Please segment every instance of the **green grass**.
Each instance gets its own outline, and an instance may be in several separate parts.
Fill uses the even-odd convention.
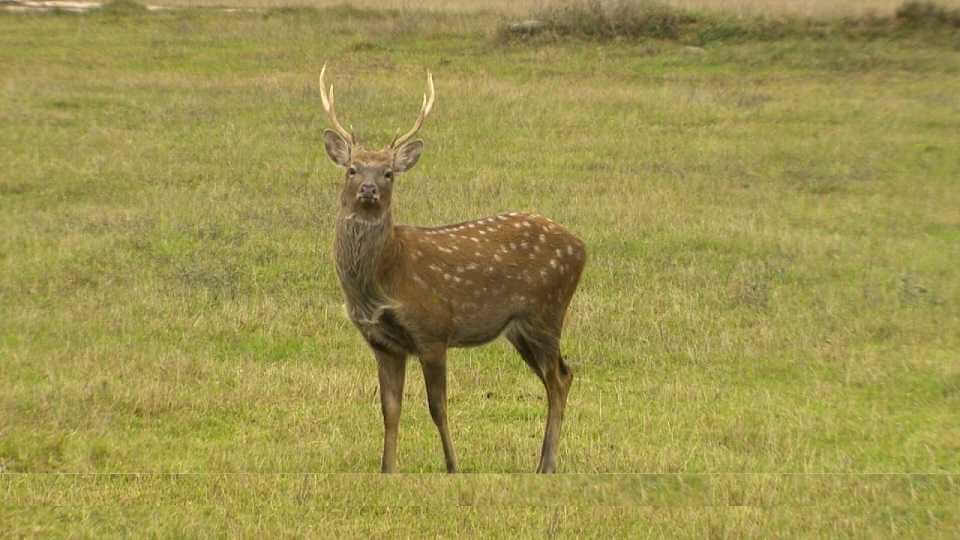
[[[389,478],[358,474],[238,475],[215,474],[171,476],[20,476],[7,481],[13,494],[5,517],[13,517],[14,532],[37,536],[61,535],[68,524],[74,536],[206,536],[214,525],[220,534],[231,536],[329,537],[335,535],[409,537],[491,536],[496,538],[537,537],[767,537],[772,532],[791,536],[948,538],[955,525],[955,505],[945,502],[957,494],[956,484],[941,476],[881,476],[858,478],[827,476],[756,475],[743,477],[682,475],[568,476],[543,479],[517,475],[431,476],[405,476]],[[15,528],[32,517],[32,528]]]
[[[960,478],[960,152],[960,53],[949,41],[917,29],[885,37],[788,35],[776,40],[717,41],[695,51],[676,39],[497,41],[500,16],[333,8],[224,13],[207,10],[148,12],[126,7],[85,15],[0,15],[0,450],[0,520],[12,536],[198,536],[215,529],[226,535],[450,536],[461,533],[509,536],[955,536]],[[344,313],[330,254],[339,172],[324,156],[317,76],[326,61],[342,120],[371,144],[384,144],[417,113],[425,68],[434,70],[439,101],[422,132],[428,146],[417,168],[399,179],[395,215],[402,223],[443,224],[508,210],[538,210],[580,233],[591,257],[568,320],[563,344],[575,374],[558,462],[565,475],[549,481],[511,474],[535,468],[544,421],[543,389],[506,343],[450,353],[450,423],[461,466],[467,477],[363,475],[378,470],[381,426],[374,361]],[[400,470],[410,473],[443,471],[442,454],[416,364],[411,363],[400,435]]]

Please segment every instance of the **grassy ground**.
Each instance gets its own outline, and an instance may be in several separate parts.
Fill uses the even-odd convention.
[[[858,0],[854,2],[840,2],[830,0],[661,0],[660,3],[684,10],[701,10],[748,15],[756,14],[795,15],[812,17],[861,16],[873,14],[880,15],[889,15],[903,4],[903,0]],[[488,11],[512,15],[525,15],[533,11],[556,6],[575,4],[577,0],[487,0],[480,2],[469,0],[353,0],[348,4],[365,9],[407,9],[437,11],[449,13]],[[286,0],[151,0],[145,4],[192,7],[196,6],[215,7],[264,8],[294,5],[327,8],[343,5],[343,0],[300,0],[293,2]],[[960,0],[937,0],[938,5],[948,7],[960,7]],[[598,0],[599,4],[613,4],[621,0]]]
[[[254,13],[108,11],[86,15],[0,15],[0,363],[0,519],[14,536],[200,535],[218,528],[224,534],[447,536],[464,532],[520,536],[881,536],[952,537],[958,532],[960,489],[960,151],[960,55],[950,36],[932,39],[922,32],[861,40],[845,35],[690,44],[654,39],[504,43],[495,38],[501,16],[341,9],[291,9]],[[563,343],[576,373],[561,444],[560,470],[572,474],[546,480],[506,474],[535,467],[545,411],[540,384],[504,342],[451,354],[450,421],[462,468],[476,476],[364,476],[378,467],[381,427],[373,359],[345,318],[329,252],[339,173],[323,154],[317,74],[327,61],[342,120],[372,144],[382,144],[416,115],[426,67],[436,74],[438,103],[422,131],[428,147],[416,169],[400,179],[395,215],[402,223],[443,224],[508,210],[538,210],[580,233],[592,255],[570,315]],[[441,472],[442,455],[415,363],[411,365],[400,439],[400,469],[406,472]]]

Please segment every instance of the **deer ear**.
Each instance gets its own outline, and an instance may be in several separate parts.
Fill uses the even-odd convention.
[[[394,168],[396,172],[403,172],[409,170],[417,163],[423,148],[423,141],[418,139],[406,143],[394,150]]]
[[[323,137],[326,151],[331,160],[338,165],[345,168],[349,165],[351,156],[351,145],[338,133],[327,128],[323,133]]]

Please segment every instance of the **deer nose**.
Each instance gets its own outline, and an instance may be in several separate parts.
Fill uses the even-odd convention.
[[[375,184],[371,183],[364,183],[360,185],[358,196],[363,197],[375,197],[377,194],[377,188]]]

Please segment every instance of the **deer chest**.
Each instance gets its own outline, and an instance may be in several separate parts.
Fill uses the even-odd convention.
[[[386,352],[414,354],[418,352],[416,342],[410,332],[398,319],[392,308],[378,308],[370,318],[351,318],[369,345],[376,350]]]

